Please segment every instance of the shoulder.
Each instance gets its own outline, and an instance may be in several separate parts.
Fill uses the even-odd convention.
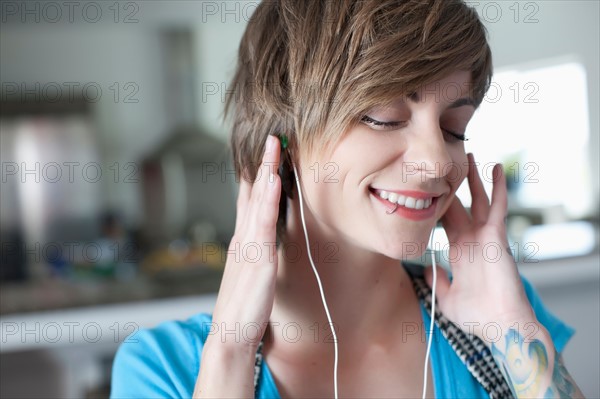
[[[557,317],[545,306],[537,291],[530,281],[521,275],[521,277],[526,294],[539,322],[547,329],[551,336],[556,350],[560,353],[574,334],[575,330]]]
[[[119,347],[113,364],[111,388],[111,398],[143,397],[147,398],[164,397],[191,397],[199,369],[202,350],[211,327],[212,315],[205,313],[200,313],[184,321],[170,321],[164,322],[154,328],[142,329],[130,335]]]

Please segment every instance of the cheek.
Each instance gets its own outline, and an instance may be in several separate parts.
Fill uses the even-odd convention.
[[[440,215],[444,215],[450,206],[455,196],[456,192],[467,176],[468,172],[468,161],[465,152],[463,151],[452,154],[452,165],[445,177],[447,180],[450,187],[450,192],[440,211]]]
[[[342,190],[343,183],[346,176],[346,170],[339,163],[334,160],[320,159],[305,160],[300,167],[301,182],[304,204],[317,220],[326,224],[330,224],[334,221],[339,219],[341,210],[346,204]]]
[[[459,187],[466,178],[468,174],[468,160],[466,154],[464,150],[459,150],[461,151],[456,151],[456,154],[452,154],[452,166],[449,171],[446,177],[448,180],[452,190],[454,194]]]

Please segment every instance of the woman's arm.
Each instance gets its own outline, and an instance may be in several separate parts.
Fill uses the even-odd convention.
[[[208,339],[203,350],[201,359],[200,372],[194,391],[193,398],[223,398],[228,397],[245,398],[254,397],[254,368],[255,354],[243,347],[236,348],[216,342],[210,343]]]
[[[514,323],[503,331],[503,335],[494,337],[493,342],[488,341],[491,337],[484,337],[489,346],[493,356],[513,391],[514,396],[518,398],[583,398],[584,396],[568,372],[560,355],[556,351],[549,333],[538,321],[527,321],[520,323]]]

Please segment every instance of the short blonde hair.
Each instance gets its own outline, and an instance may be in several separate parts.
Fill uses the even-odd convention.
[[[249,22],[239,48],[237,67],[224,113],[233,119],[231,146],[237,175],[252,179],[256,177],[256,166],[260,164],[267,135],[288,135],[291,153],[310,153],[333,148],[346,131],[355,124],[373,107],[388,104],[399,97],[410,95],[423,86],[443,78],[457,70],[471,71],[471,84],[467,91],[478,107],[490,85],[492,73],[491,53],[487,40],[487,32],[474,9],[459,0],[265,0],[256,9]],[[285,206],[282,202],[278,231],[283,229],[285,221]]]

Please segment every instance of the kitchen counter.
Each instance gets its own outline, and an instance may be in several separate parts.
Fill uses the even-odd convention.
[[[152,276],[140,276],[130,281],[119,281],[112,279],[67,280],[61,279],[51,279],[35,282],[1,284],[0,289],[0,316],[86,307],[119,303],[120,304],[193,295],[208,294],[218,292],[223,270],[211,268],[196,268],[184,272],[180,271],[156,274]]]

